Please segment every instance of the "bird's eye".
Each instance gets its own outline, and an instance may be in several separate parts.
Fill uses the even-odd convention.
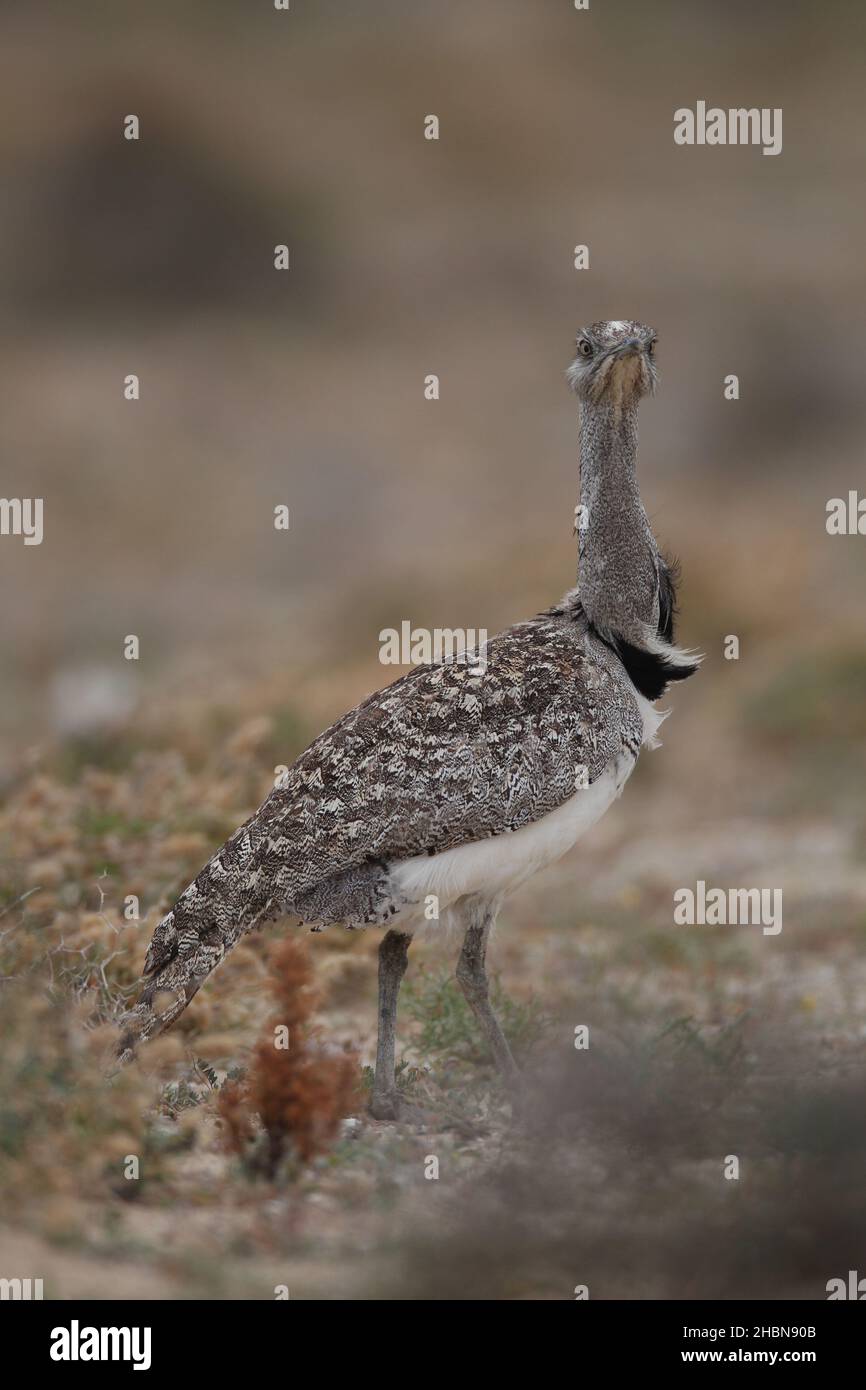
[[[647,344],[647,351],[649,355],[653,355],[657,344],[657,339],[652,337]]]
[[[583,339],[579,339],[577,344],[579,353],[586,357],[591,356],[593,351],[592,344],[585,338]]]

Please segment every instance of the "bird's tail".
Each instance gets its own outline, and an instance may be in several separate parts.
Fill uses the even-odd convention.
[[[256,890],[260,877],[252,863],[249,839],[243,837],[247,827],[242,827],[213,858],[156,927],[144,962],[144,987],[134,1007],[119,1018],[120,1037],[116,1050],[118,1060],[124,1064],[134,1057],[138,1045],[166,1030],[179,1018],[207,978],[242,936],[269,916],[282,915],[271,910],[273,900]]]
[[[134,1007],[119,1018],[120,1036],[116,1049],[119,1062],[126,1063],[134,1057],[138,1045],[162,1033],[178,1019],[206,979],[225,957],[237,941],[249,928],[242,924],[234,931],[221,930],[215,925],[205,925],[203,930],[186,932],[188,939],[162,963],[154,963],[154,945],[158,935],[176,937],[175,908],[159,923],[145,963],[144,986]]]

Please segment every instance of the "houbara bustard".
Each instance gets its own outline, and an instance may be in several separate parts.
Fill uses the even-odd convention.
[[[122,1019],[121,1057],[127,1061],[137,1044],[172,1024],[240,937],[265,921],[292,914],[317,930],[332,924],[387,927],[379,948],[378,1044],[371,1113],[379,1119],[397,1119],[406,1110],[395,1084],[395,1031],[398,994],[412,938],[432,901],[465,929],[456,976],[512,1092],[519,1090],[518,1070],[490,1003],[485,958],[489,934],[505,895],[570,849],[620,794],[643,745],[653,746],[662,715],[653,705],[669,683],[692,675],[699,660],[674,646],[675,577],[659,552],[641,501],[636,474],[637,407],[656,381],[654,330],[632,321],[597,322],[580,333],[568,380],[580,400],[581,426],[578,584],[556,606],[491,638],[475,661],[457,658],[415,668],[341,718],[303,752],[253,816],[226,841],[155,929],[145,962],[146,985],[135,1008]]]

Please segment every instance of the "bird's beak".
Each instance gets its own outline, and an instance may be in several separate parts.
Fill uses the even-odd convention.
[[[627,339],[616,348],[616,356],[623,356],[637,353],[642,350],[643,345],[640,339],[634,338]]]

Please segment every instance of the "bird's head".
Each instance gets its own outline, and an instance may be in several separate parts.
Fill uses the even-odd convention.
[[[655,363],[656,333],[652,328],[633,321],[599,321],[579,332],[576,339],[577,354],[566,374],[569,384],[581,400],[599,404],[606,402],[621,406],[637,404],[641,397],[654,391],[657,376]]]

